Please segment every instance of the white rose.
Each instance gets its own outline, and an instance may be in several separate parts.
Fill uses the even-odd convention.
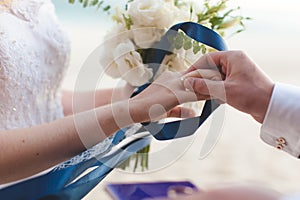
[[[199,59],[200,59],[201,55],[202,57],[203,55],[200,50],[197,54],[194,54],[193,49],[184,50],[182,47],[181,49],[177,50],[178,49],[173,50],[173,53],[177,55],[173,58],[173,63],[172,67],[174,70],[175,71],[182,71],[187,69]],[[184,63],[184,65],[181,64]]]
[[[184,71],[186,69],[185,64],[185,58],[180,55],[176,53],[174,54],[173,54],[165,56],[165,57],[162,63],[163,64],[167,66],[169,71],[179,72],[180,71]]]
[[[106,74],[114,78],[120,78],[121,76],[120,71],[119,73],[118,65],[115,63],[114,58],[113,52],[120,43],[121,43],[128,38],[129,33],[125,27],[121,24],[116,24],[106,35],[104,38],[107,38],[103,43],[101,46],[101,49],[99,61]]]
[[[193,64],[203,56],[202,52],[200,51],[196,54],[194,54],[193,49],[188,49],[190,50],[186,50],[185,53],[185,61],[187,66],[189,67]]]
[[[164,29],[157,28],[153,27],[137,28],[136,29],[134,25],[131,30],[134,43],[139,47],[142,48],[149,48],[156,42],[160,41],[163,35],[165,34],[166,30]]]
[[[203,9],[204,2],[201,2],[200,4],[199,0],[196,1],[192,0],[185,0],[184,3],[185,4],[182,4],[178,10],[176,17],[177,20],[180,21],[197,21],[198,17],[197,16],[198,13],[202,13]],[[191,11],[191,7],[192,9],[192,14]]]
[[[182,48],[178,50],[176,49],[173,50],[173,54],[165,56],[165,57],[162,63],[168,66],[168,69],[171,71],[183,71],[187,68],[186,63],[186,51]]]
[[[132,20],[134,25],[140,27],[149,27],[168,28],[172,25],[174,21],[174,17],[176,8],[173,3],[167,2],[169,1],[159,0],[134,0],[133,2],[129,3],[129,8],[128,13],[130,16]]]
[[[143,64],[143,62],[140,54],[136,51],[135,52],[134,44],[129,40],[127,40],[122,43],[119,44],[116,48],[113,55],[114,55],[114,60],[117,65],[119,72],[122,76],[122,80],[123,79],[133,86],[140,86],[148,82],[151,78],[153,74],[152,69],[148,68],[147,65]]]
[[[165,70],[176,72],[181,72],[186,70],[199,59],[202,55],[200,52],[196,54],[194,54],[192,49],[188,50],[185,50],[182,48],[178,50],[175,49],[171,55],[166,55],[155,77],[155,79],[161,75]]]
[[[159,77],[163,72],[168,71],[178,72],[183,71],[186,69],[185,64],[185,60],[182,54],[185,54],[181,51],[176,50],[172,52],[174,53],[173,54],[167,55],[164,58],[160,66],[160,67],[155,76],[155,79]]]

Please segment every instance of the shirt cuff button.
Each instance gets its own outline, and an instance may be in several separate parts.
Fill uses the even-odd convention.
[[[276,148],[280,150],[283,150],[283,145],[282,144],[278,144],[277,146],[276,144]]]
[[[277,139],[277,142],[280,144],[286,144],[286,142],[285,138],[281,137]]]

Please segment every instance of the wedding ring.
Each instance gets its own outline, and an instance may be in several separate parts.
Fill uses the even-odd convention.
[[[186,92],[193,92],[193,91],[189,89],[184,86],[184,82],[185,78],[183,77],[180,78],[183,88],[184,87]]]

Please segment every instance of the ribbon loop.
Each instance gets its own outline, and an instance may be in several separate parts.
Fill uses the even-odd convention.
[[[175,37],[179,30],[183,31],[186,35],[195,40],[213,48],[217,50],[222,51],[227,50],[226,43],[220,35],[214,31],[202,25],[192,22],[184,22],[175,25],[171,27],[163,37],[159,43],[155,44],[153,48],[151,48],[151,56],[148,56],[146,61],[153,70],[154,74],[156,74],[165,56],[171,52],[172,52],[172,45],[169,39]],[[195,133],[196,131],[205,121],[219,106],[217,102],[213,100],[208,100],[205,104],[201,115],[197,117],[171,122],[163,124],[159,124],[154,122],[145,124],[141,130],[146,130],[150,132],[157,140],[167,140],[189,136]],[[136,95],[149,86],[149,83],[138,88],[138,89],[133,96]]]

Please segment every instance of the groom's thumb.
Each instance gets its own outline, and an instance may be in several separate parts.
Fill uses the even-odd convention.
[[[210,96],[210,97],[218,99],[224,102],[226,102],[226,96],[225,92],[224,81],[216,81],[207,79],[197,78],[189,77],[191,78],[186,78],[184,81],[184,87],[198,94],[206,96]]]

